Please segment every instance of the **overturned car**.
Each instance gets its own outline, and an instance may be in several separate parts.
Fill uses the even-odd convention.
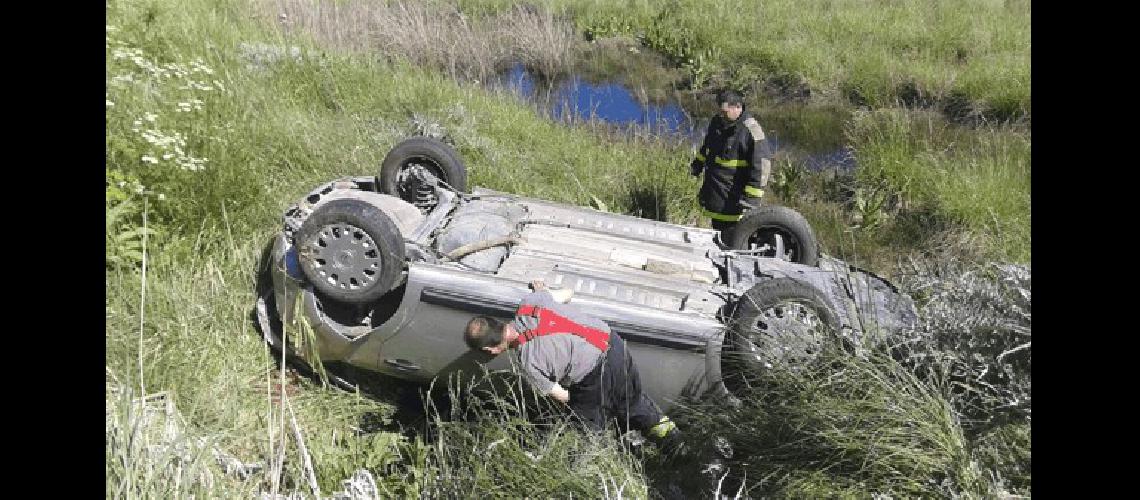
[[[892,331],[912,326],[917,319],[912,300],[885,280],[821,253],[813,232],[803,216],[785,207],[765,206],[748,212],[730,241],[722,242],[718,232],[539,200],[478,188],[466,192],[466,171],[460,156],[446,144],[424,136],[403,141],[388,153],[377,176],[344,178],[320,186],[285,211],[282,230],[273,237],[261,270],[255,310],[259,329],[269,344],[303,360],[307,356],[421,383],[460,371],[509,369],[508,357],[470,351],[462,339],[463,325],[477,313],[510,318],[532,279],[575,290],[573,302],[606,322],[624,338],[640,369],[644,388],[666,410],[681,398],[731,394],[733,374],[745,370],[798,367],[813,360],[827,342],[836,340],[856,347],[869,330]],[[299,349],[292,338],[302,321],[312,333],[310,349]],[[353,383],[334,374],[339,384]]]

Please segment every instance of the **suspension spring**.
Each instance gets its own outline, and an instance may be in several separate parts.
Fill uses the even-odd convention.
[[[436,196],[434,188],[429,185],[420,184],[416,189],[414,205],[426,214],[438,204],[438,197]]]

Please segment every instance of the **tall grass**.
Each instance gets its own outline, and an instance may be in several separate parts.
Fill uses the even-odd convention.
[[[864,185],[880,186],[901,197],[910,210],[935,212],[982,235],[997,257],[1007,260],[1028,262],[1030,256],[1031,196],[1030,133],[1002,128],[989,128],[965,133],[928,114],[887,110],[858,114],[848,125],[848,137],[860,167],[856,175]]]
[[[187,113],[163,112],[158,102],[137,101],[140,85],[113,87],[108,99],[117,103],[108,110],[108,166],[137,178],[149,189],[165,194],[167,201],[158,207],[160,222],[218,220],[224,209],[242,216],[231,218],[239,233],[266,227],[283,204],[329,176],[374,174],[387,151],[399,140],[415,132],[417,123],[432,123],[442,128],[446,139],[454,143],[469,165],[473,184],[585,205],[595,196],[610,206],[629,205],[630,193],[641,187],[630,183],[643,173],[672,179],[685,187],[668,197],[677,200],[696,191],[696,182],[685,177],[687,146],[635,139],[622,139],[600,143],[590,127],[567,127],[553,123],[508,93],[488,93],[478,86],[458,84],[436,71],[338,53],[319,54],[299,38],[279,39],[272,32],[241,37],[236,33],[220,34],[215,46],[231,49],[199,50],[192,39],[165,42],[182,44],[178,53],[161,54],[144,47],[144,57],[194,60],[196,49],[217,74],[225,76],[226,91],[209,97],[202,112]],[[152,110],[191,137],[195,156],[209,159],[203,170],[189,172],[140,161],[149,146],[131,126],[134,120]],[[273,40],[306,48],[300,62],[289,58],[264,67],[251,66],[239,47],[244,41],[257,42]],[[124,27],[114,35],[133,47],[150,38],[173,36],[154,27],[144,36]],[[184,32],[195,22],[192,16],[177,21]],[[112,65],[109,74],[133,70]],[[182,224],[181,229],[191,233],[198,228]]]
[[[966,430],[974,436],[1011,422],[1027,424],[1031,416],[1031,269],[1026,266],[990,263],[966,263],[950,259],[934,261],[911,262],[899,281],[925,306],[921,324],[914,335],[898,343],[896,351],[919,371],[939,374],[954,382],[951,401],[958,410]]]
[[[379,486],[398,493],[423,487],[412,464],[418,455],[387,427],[365,429],[367,420],[389,421],[395,405],[283,380],[251,320],[254,274],[260,249],[278,224],[281,208],[330,176],[374,174],[385,152],[414,130],[417,118],[440,125],[470,161],[473,183],[581,204],[597,197],[616,207],[629,191],[623,157],[637,157],[640,171],[656,168],[667,155],[633,141],[599,145],[593,132],[556,126],[512,98],[457,84],[437,72],[397,63],[321,54],[304,41],[289,39],[246,22],[252,12],[238,2],[115,2],[108,4],[107,187],[109,216],[107,254],[124,256],[110,263],[107,275],[107,368],[125,386],[163,392],[185,419],[187,436],[210,436],[215,446],[269,471],[248,481],[221,473],[209,460],[189,462],[150,455],[116,437],[108,441],[108,488],[112,495],[131,497],[168,494],[175,485],[200,496],[229,496],[227,492],[256,490],[308,491],[314,473],[320,491],[329,492],[361,466],[373,471]],[[150,209],[146,292],[134,252],[142,250],[132,239],[142,225],[143,196]],[[301,45],[300,57],[251,58],[245,48],[258,44],[280,47]],[[108,399],[108,411],[119,420],[109,437],[135,426],[130,403]],[[535,172],[552,180],[535,184]],[[209,472],[214,482],[196,478]],[[306,471],[305,451],[313,467]]]
[[[456,498],[479,492],[480,497],[505,498],[536,497],[646,498],[648,491],[639,461],[611,436],[582,430],[569,415],[565,407],[534,394],[520,377],[492,373],[438,381],[446,386],[447,408],[442,408],[429,401],[427,411],[430,427],[427,437],[430,450],[424,461],[426,476],[424,493],[431,497]]]
[[[536,427],[506,410],[478,415],[487,421],[439,418],[430,440],[407,439],[396,432],[394,394],[380,393],[380,401],[334,391],[284,376],[250,319],[258,254],[279,223],[280,210],[319,182],[344,175],[373,175],[386,152],[401,138],[430,129],[455,145],[469,164],[471,184],[580,205],[600,202],[611,209],[676,222],[705,224],[691,204],[698,182],[687,175],[689,145],[670,144],[653,137],[608,135],[591,124],[558,125],[513,97],[454,80],[447,60],[458,66],[463,58],[438,53],[427,68],[415,67],[415,46],[383,45],[390,59],[326,48],[277,17],[247,3],[225,0],[192,2],[115,0],[108,3],[107,177],[108,243],[106,346],[108,377],[107,495],[128,498],[188,494],[206,497],[246,496],[254,491],[333,492],[362,468],[370,472],[383,496],[416,496],[423,492],[456,492],[459,484],[476,496],[522,496],[571,490],[577,495],[643,497],[652,494],[639,464],[611,440],[596,440],[558,426]],[[373,40],[360,4],[323,4],[320,16],[293,11],[284,18],[324,27],[331,44]],[[992,451],[983,462],[998,467],[1019,460],[1027,430],[1010,424],[983,431]],[[536,463],[525,455],[545,450],[539,461],[563,477],[533,490],[511,480],[509,465]],[[181,414],[175,439],[141,438],[157,402],[165,415]],[[521,9],[510,15],[541,27],[533,36],[563,37],[558,18],[541,10]],[[419,5],[374,4],[386,16],[403,7],[431,35],[435,11]],[[222,450],[244,463],[262,464],[256,475],[235,475],[219,465],[210,450]],[[365,19],[359,33],[347,28],[354,12]],[[468,27],[493,14],[473,10]],[[144,281],[140,267],[145,232],[147,269]],[[476,456],[459,451],[479,446],[490,455]],[[185,443],[180,447],[146,447],[158,443]],[[489,447],[508,433],[516,439]],[[577,461],[587,456],[597,459],[591,466]],[[1022,153],[1013,140],[1011,158]],[[554,61],[557,56],[541,55],[535,60]]]
[[[179,498],[191,496],[242,496],[252,494],[254,484],[244,481],[253,469],[216,449],[212,439],[190,429],[172,401],[163,392],[142,397],[134,389],[109,381],[106,396],[106,497],[111,498]],[[227,464],[234,477],[226,477]]]
[[[728,412],[714,409],[699,413],[700,426],[692,426],[705,439],[726,438],[733,446],[732,465],[739,467],[762,496],[799,497],[828,497],[879,493],[909,497],[947,496],[951,492],[985,494],[979,469],[969,461],[969,447],[949,405],[937,389],[888,357],[863,358],[842,354],[827,357],[811,370],[796,374],[774,370],[758,373],[749,382],[756,390],[743,395],[744,404]]]
[[[746,373],[747,384],[737,392],[742,404],[727,411],[723,405],[693,405],[681,413],[692,444],[728,441],[731,452],[723,464],[736,481],[761,496],[805,498],[861,497],[876,495],[913,498],[990,498],[1030,494],[1030,436],[1031,282],[1028,268],[980,263],[965,264],[948,261],[938,266],[916,265],[900,285],[920,300],[919,328],[870,344],[859,356],[830,345],[816,362],[799,371],[771,369]]]
[[[775,200],[807,211],[819,225],[833,227],[829,240],[840,241],[851,226],[859,226],[866,255],[875,254],[875,247],[916,247],[951,231],[969,231],[986,253],[1023,262],[1029,258],[1029,133],[1016,128],[991,126],[975,129],[956,126],[932,112],[894,108],[857,113],[840,104],[760,108],[761,119],[773,136],[798,145],[794,150],[825,151],[846,147],[853,151],[860,168],[857,204],[853,214],[832,214],[833,209],[786,196]],[[431,130],[452,140],[476,166],[484,159],[494,164],[495,175],[484,176],[476,170],[472,177],[477,182],[527,194],[529,188],[539,188],[542,196],[586,204],[596,197],[608,207],[627,207],[629,212],[685,223],[700,222],[690,203],[673,202],[691,197],[696,187],[679,174],[688,154],[681,144],[659,140],[632,141],[604,134],[610,143],[643,142],[644,147],[609,152],[608,158],[573,154],[597,139],[588,134],[560,136],[559,125],[540,124],[542,131],[518,126],[526,122],[502,105],[492,112],[471,102],[479,96],[469,91],[462,97],[413,102],[369,98],[368,109],[390,109],[389,104],[413,110],[416,132]],[[421,5],[344,3],[261,2],[266,17],[284,12],[289,36],[308,36],[362,55],[412,60],[460,78],[447,60],[482,64],[487,71],[500,66],[508,52],[518,59],[526,49],[547,55],[530,57],[531,64],[562,68],[577,53],[565,23],[550,13],[562,7],[551,3],[547,10],[475,2],[461,4],[469,16],[448,5],[431,3]],[[519,184],[515,164],[546,176],[540,186]],[[467,51],[488,45],[484,40],[496,33],[505,41],[499,53],[472,54]],[[542,168],[545,158],[569,159],[577,169]],[[537,141],[547,142],[536,166],[531,149],[519,146]],[[597,192],[577,178],[605,179],[606,191]],[[420,74],[431,84],[418,87],[432,93],[439,82],[432,74]],[[399,34],[406,24],[416,26],[426,23],[407,36]],[[893,208],[905,208],[901,218],[885,217]],[[827,203],[850,201],[824,195],[817,197]],[[572,126],[580,130],[599,129],[589,122]],[[342,89],[357,87],[337,74]],[[900,207],[894,200],[900,197],[911,204]],[[620,158],[635,158],[632,164],[621,165]],[[692,13],[670,11],[670,16],[688,16]],[[569,14],[593,15],[568,8]],[[402,15],[415,22],[404,24]],[[386,36],[393,42],[376,42]]]
[[[824,122],[842,130],[843,146],[835,151],[845,154],[856,168],[849,171],[830,167],[815,172],[806,162],[806,153],[799,148],[784,149],[778,154],[772,185],[773,202],[799,208],[812,223],[827,252],[886,273],[897,265],[898,257],[909,254],[930,254],[952,249],[965,259],[978,258],[1027,264],[1031,259],[1031,132],[1013,127],[993,126],[967,128],[951,123],[935,112],[902,108],[853,111],[842,122]]]
[[[442,2],[405,2],[383,3],[359,1],[339,2],[330,1],[258,0],[257,4],[266,18],[276,18],[278,24],[289,33],[310,35],[322,45],[336,49],[371,53],[383,58],[408,60],[419,66],[439,69],[454,78],[466,80],[487,80],[511,63],[520,62],[539,74],[551,79],[566,73],[572,64],[577,51],[578,38],[569,22],[555,17],[548,11],[519,7],[512,8],[493,16],[473,18]]]
[[[840,97],[853,103],[881,107],[900,103],[933,105],[956,116],[983,116],[1002,121],[1030,115],[1030,1],[973,0],[957,2],[830,0],[752,2],[741,0],[709,3],[692,0],[644,0],[618,4],[600,1],[543,0],[534,3],[572,16],[580,30],[598,36],[618,34],[639,35],[647,46],[671,56],[677,65],[687,69],[694,84],[743,88],[768,85],[796,95],[806,89],[813,95]],[[461,0],[461,7],[478,12],[497,12],[514,3],[507,0]]]

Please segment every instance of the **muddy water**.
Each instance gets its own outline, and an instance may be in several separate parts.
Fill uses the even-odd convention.
[[[617,80],[595,82],[576,75],[549,84],[542,81],[519,64],[498,76],[489,86],[509,91],[538,106],[552,119],[564,122],[595,121],[630,130],[637,130],[670,139],[689,142],[694,148],[698,147],[708,124],[708,120],[715,111],[711,97],[698,101],[673,91],[674,97],[663,102],[650,102],[627,85]],[[843,142],[842,127],[849,113],[845,108],[759,102],[748,108],[758,119],[777,151],[777,159],[800,164],[812,170],[835,169],[848,172],[855,167],[855,160]]]

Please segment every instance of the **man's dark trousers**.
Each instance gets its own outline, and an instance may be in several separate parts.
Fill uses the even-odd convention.
[[[611,333],[609,348],[600,362],[583,380],[569,388],[569,407],[581,418],[588,428],[598,430],[604,428],[607,418],[617,419],[622,428],[628,427],[645,433],[648,429],[658,423],[662,417],[660,409],[642,390],[638,373],[632,358],[626,349],[624,340],[615,333]]]

